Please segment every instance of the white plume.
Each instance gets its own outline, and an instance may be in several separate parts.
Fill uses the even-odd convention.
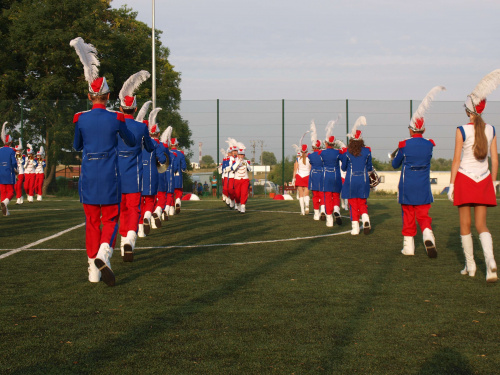
[[[224,159],[225,157],[226,159],[227,154],[226,150],[222,148],[221,147],[220,151]]]
[[[149,128],[150,130],[152,126],[155,125],[156,121],[156,117],[158,113],[158,112],[162,110],[162,108],[158,107],[157,107],[150,112],[149,117]]]
[[[128,78],[123,85],[119,95],[120,100],[123,101],[126,96],[133,96],[136,89],[145,81],[152,75],[146,70],[141,70]]]
[[[242,149],[245,150],[246,148],[244,144],[240,142],[237,142],[237,144],[238,150]]]
[[[45,151],[43,146],[41,146],[39,151],[41,155],[45,155]]]
[[[224,142],[228,143],[229,148],[230,147],[233,147],[237,145],[237,141],[233,138],[230,138],[230,137]]]
[[[6,124],[8,123],[7,121],[5,122],[4,123],[2,127],[1,134],[1,139],[3,143],[5,143],[7,134],[6,128]]]
[[[313,146],[316,143],[317,139],[317,133],[316,126],[314,122],[314,120],[312,120],[310,126],[311,138],[311,142]]]
[[[327,125],[325,130],[326,132],[326,139],[327,139],[332,135],[333,129],[334,127],[341,117],[341,116],[342,115],[338,114],[337,118],[338,119],[329,121]]]
[[[302,136],[299,142],[299,145],[302,145],[303,143],[303,141],[304,137],[311,131],[306,131]]]
[[[27,143],[27,150],[29,150],[33,151],[33,148],[31,144],[29,143]]]
[[[139,112],[136,118],[136,121],[141,122],[143,122],[144,119],[148,110],[149,110],[149,106],[151,105],[152,101],[148,101],[144,103]]]
[[[172,126],[168,126],[162,134],[159,141],[165,144],[169,144],[170,142],[171,137],[172,133]]]
[[[86,81],[90,84],[99,77],[99,67],[100,63],[97,57],[97,50],[93,45],[85,43],[81,37],[78,37],[70,41],[70,46],[74,47],[74,48],[80,59],[84,67],[84,73]]]
[[[346,146],[341,140],[336,139],[334,143],[334,147],[338,149],[342,149],[347,147]]]
[[[425,113],[429,108],[434,98],[437,94],[437,93],[441,91],[445,91],[447,89],[443,86],[435,86],[429,91],[417,109],[412,116],[410,124],[414,124],[415,120],[423,117]]]
[[[297,146],[299,145],[293,144],[292,147],[295,151],[295,153],[299,153],[301,151],[301,147]]]
[[[471,94],[476,104],[487,97],[490,93],[494,91],[500,83],[500,69],[496,69],[482,78],[482,79],[472,92]]]
[[[354,138],[354,136],[359,126],[365,126],[367,125],[366,118],[365,116],[360,116],[356,121],[351,131],[348,135],[349,138]]]

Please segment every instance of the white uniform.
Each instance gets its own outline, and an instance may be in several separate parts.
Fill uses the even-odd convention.
[[[473,123],[459,127],[463,137],[462,158],[460,163],[459,172],[464,174],[476,182],[479,182],[488,177],[490,173],[488,164],[488,160],[487,156],[484,160],[477,160],[474,155],[473,147],[475,139],[475,132]],[[485,124],[485,132],[488,144],[488,149],[489,151],[493,139],[495,135],[495,128],[489,124]]]

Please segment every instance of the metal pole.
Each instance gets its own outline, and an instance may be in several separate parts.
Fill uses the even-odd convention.
[[[24,99],[25,98],[21,97],[20,107],[21,111],[21,139],[23,142],[24,144],[24,126],[23,115]]]
[[[412,102],[414,101],[410,100],[410,120],[411,120],[413,113],[412,106]]]
[[[217,99],[217,148],[216,152],[217,158],[217,168],[219,164],[219,99]],[[221,175],[219,173],[217,179],[218,181],[217,198],[219,198],[219,194],[220,194],[219,190],[220,190],[221,179]],[[218,172],[218,167],[217,169],[217,174]]]
[[[285,189],[284,191],[285,175],[285,109],[285,101],[286,100],[282,99],[282,191],[284,195]]]
[[[156,66],[155,45],[155,0],[152,0],[152,109],[154,110],[156,107]]]
[[[347,145],[349,143],[349,139],[347,135],[348,133],[349,135],[349,114],[348,103],[348,99],[346,99],[346,143]]]

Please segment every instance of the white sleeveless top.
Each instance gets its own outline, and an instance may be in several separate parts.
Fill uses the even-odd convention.
[[[475,159],[473,148],[475,137],[473,124],[470,123],[457,128],[461,131],[463,139],[462,156],[460,164],[459,171],[475,181],[475,182],[479,182],[488,177],[490,173],[488,163],[488,157],[482,160]],[[489,155],[490,146],[495,135],[495,128],[487,123],[485,126],[485,132],[488,144],[488,153]]]
[[[309,163],[309,158],[306,157],[306,164],[304,164],[301,157],[298,157],[297,160],[298,165],[297,174],[302,178],[309,176],[311,168],[310,161]]]

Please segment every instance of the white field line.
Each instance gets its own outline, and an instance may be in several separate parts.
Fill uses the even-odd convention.
[[[78,225],[57,233],[51,236],[44,238],[32,243],[10,251],[4,254],[0,255],[0,259],[2,259],[19,252],[25,250],[27,250],[39,244],[44,242],[58,237],[73,230],[81,227],[85,225],[85,223],[83,223]]]

